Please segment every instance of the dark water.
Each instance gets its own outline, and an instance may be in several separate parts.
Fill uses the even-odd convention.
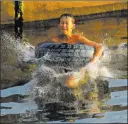
[[[106,97],[104,98],[105,102],[101,100],[100,102],[104,104],[103,107],[100,108],[100,113],[98,110],[98,114],[96,111],[92,113],[87,112],[89,111],[85,111],[86,109],[86,107],[84,107],[80,110],[77,111],[73,110],[58,110],[56,113],[54,109],[52,112],[52,109],[47,112],[43,112],[43,110],[39,110],[38,111],[37,106],[32,99],[26,101],[26,102],[21,99],[16,101],[11,101],[3,103],[0,105],[5,107],[4,109],[1,109],[1,114],[5,116],[6,118],[6,119],[2,118],[2,119],[5,123],[6,121],[7,117],[9,119],[7,122],[10,120],[13,122],[16,121],[18,124],[21,120],[21,122],[46,122],[44,121],[53,122],[73,122],[71,121],[78,123],[126,123],[127,121],[127,80],[125,79],[111,79],[107,82],[109,82],[109,91],[102,95],[102,96]],[[28,94],[27,92],[32,82],[30,82],[27,84],[22,86],[10,88],[3,90],[1,90],[1,96],[4,97],[5,97],[18,94],[23,95]],[[93,100],[94,104],[97,104],[97,100]],[[92,101],[90,99],[90,105]],[[5,108],[7,107],[11,107],[9,108]],[[13,114],[13,118],[12,116]]]
[[[26,75],[27,73],[31,74],[31,80],[25,84],[18,85],[6,88],[1,90],[1,123],[15,123],[20,124],[24,123],[31,124],[42,123],[46,122],[51,123],[55,123],[59,122],[64,123],[70,122],[77,123],[127,123],[127,79],[126,68],[122,70],[118,70],[116,65],[113,69],[107,69],[110,67],[101,68],[102,78],[95,79],[87,82],[82,88],[78,88],[73,91],[64,86],[65,78],[59,76],[56,80],[52,80],[53,75],[55,74],[54,70],[50,69],[46,66],[42,65],[39,69],[33,71],[21,73],[19,70],[15,71],[9,68],[18,66],[11,60],[19,60],[23,59],[27,61],[33,57],[33,48],[31,52],[28,48],[29,44],[21,44],[18,46],[14,44],[9,44],[9,43],[14,41],[13,37],[5,35],[4,41],[6,47],[6,40],[8,44],[7,49],[10,49],[11,53],[16,58],[3,57],[2,62],[3,60],[2,68],[7,67],[4,65],[10,65],[3,71],[6,75],[2,75],[4,79],[8,79],[13,82],[13,78],[17,79],[16,76]],[[95,28],[96,23],[99,25],[106,23],[108,25],[101,27],[97,28],[97,32],[101,34],[100,36],[94,35],[92,39],[99,39],[105,41],[101,43],[115,42],[118,38],[119,41],[119,36],[125,35],[125,31],[121,29],[125,26],[125,20],[121,20],[122,26],[118,26],[113,19],[109,22],[107,20],[101,23],[97,19],[95,25],[91,29],[84,32],[84,26],[88,29],[87,24],[92,25],[91,21],[86,24],[87,22],[83,25],[79,25],[78,29],[81,29],[84,33],[89,32],[95,32]],[[48,38],[48,34],[53,31],[53,28],[46,30],[38,29],[25,30],[26,39],[25,40],[29,41],[33,44],[44,40]],[[127,48],[125,49],[118,49],[119,54],[126,56]],[[113,33],[115,30],[115,26],[117,31],[120,28],[119,35]],[[122,65],[127,62],[124,62],[122,60],[118,66]],[[57,30],[51,34],[51,36],[56,34]],[[110,28],[110,22],[114,25]],[[88,33],[88,35],[90,38],[92,33]],[[3,61],[9,58],[9,62]],[[116,36],[111,39],[111,35]],[[110,52],[115,53],[115,51],[113,50]],[[91,73],[91,74],[95,76],[95,73]],[[111,30],[110,34],[107,32]],[[123,75],[125,71],[125,76]],[[115,76],[114,74],[118,74]],[[42,81],[44,85],[42,85]],[[121,46],[121,44],[118,45]]]

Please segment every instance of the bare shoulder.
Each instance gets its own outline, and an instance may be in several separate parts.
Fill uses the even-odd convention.
[[[85,38],[85,37],[79,34],[73,34],[73,38],[76,40],[80,41],[81,39]]]
[[[55,37],[51,37],[50,40],[50,41],[54,42],[58,42],[59,40],[58,36],[53,36]]]
[[[72,36],[77,38],[81,35],[78,34],[73,34]]]

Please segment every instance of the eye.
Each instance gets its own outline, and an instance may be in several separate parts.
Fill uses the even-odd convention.
[[[63,20],[62,22],[61,20],[60,24],[64,24]]]
[[[66,22],[67,25],[70,25],[68,24],[70,23]]]

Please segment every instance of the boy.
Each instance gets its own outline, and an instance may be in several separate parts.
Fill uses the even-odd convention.
[[[94,47],[96,49],[95,54],[88,65],[90,66],[97,62],[97,61],[100,57],[102,54],[103,50],[103,46],[97,43],[90,40],[89,40],[83,36],[76,34],[72,34],[72,32],[75,27],[75,21],[74,17],[70,14],[64,14],[60,16],[58,27],[60,30],[60,34],[57,36],[51,38],[51,41],[57,43],[66,43],[71,44],[80,43],[80,42],[86,45],[88,45]],[[70,76],[66,83],[66,85],[70,88],[75,88],[80,85],[79,84],[80,79],[82,79],[86,70],[86,67],[83,67],[77,75],[74,75]],[[79,80],[78,78],[79,76]]]

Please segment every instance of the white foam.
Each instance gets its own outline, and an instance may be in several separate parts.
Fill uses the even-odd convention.
[[[59,81],[62,82],[62,78],[60,77],[65,77],[71,75],[76,75],[76,76],[80,81],[79,77],[82,76],[79,74],[79,70],[75,70],[74,72],[63,73],[59,73],[57,72],[52,68],[45,65],[44,66],[43,60],[45,59],[49,60],[50,58],[49,54],[47,54],[43,57],[40,59],[35,58],[35,47],[32,45],[26,42],[23,42],[15,41],[15,38],[6,33],[5,32],[2,36],[3,42],[5,42],[7,48],[5,49],[11,49],[15,54],[13,55],[16,55],[18,60],[27,62],[30,61],[35,61],[37,64],[40,63],[36,70],[33,72],[32,73],[32,80],[36,81],[35,82],[34,86],[33,84],[33,88],[32,92],[37,92],[38,91],[38,96],[43,98],[48,99],[48,93],[53,90],[52,83],[56,83],[54,80],[54,78],[58,78]],[[113,56],[110,55],[114,52],[106,48],[107,49],[101,61],[94,65],[89,67],[86,67],[86,71],[87,70],[90,77],[90,78],[95,79],[99,77],[106,78],[104,77],[110,78],[114,78],[115,76],[115,72],[110,68],[114,66],[110,64],[116,61],[116,56],[113,60]],[[119,53],[121,55],[126,57],[126,53],[125,55],[123,51],[122,53],[122,49],[121,46],[119,50],[118,48],[116,55]],[[56,94],[60,92],[58,91],[57,87],[55,91],[56,93]],[[53,97],[52,99],[57,100],[57,97]],[[106,65],[104,65],[105,61],[107,61]],[[35,94],[34,95],[35,98],[37,94]],[[41,62],[42,60],[42,64]],[[42,86],[41,84],[42,82]],[[57,69],[57,66],[56,67]],[[38,85],[39,84],[41,85]]]

